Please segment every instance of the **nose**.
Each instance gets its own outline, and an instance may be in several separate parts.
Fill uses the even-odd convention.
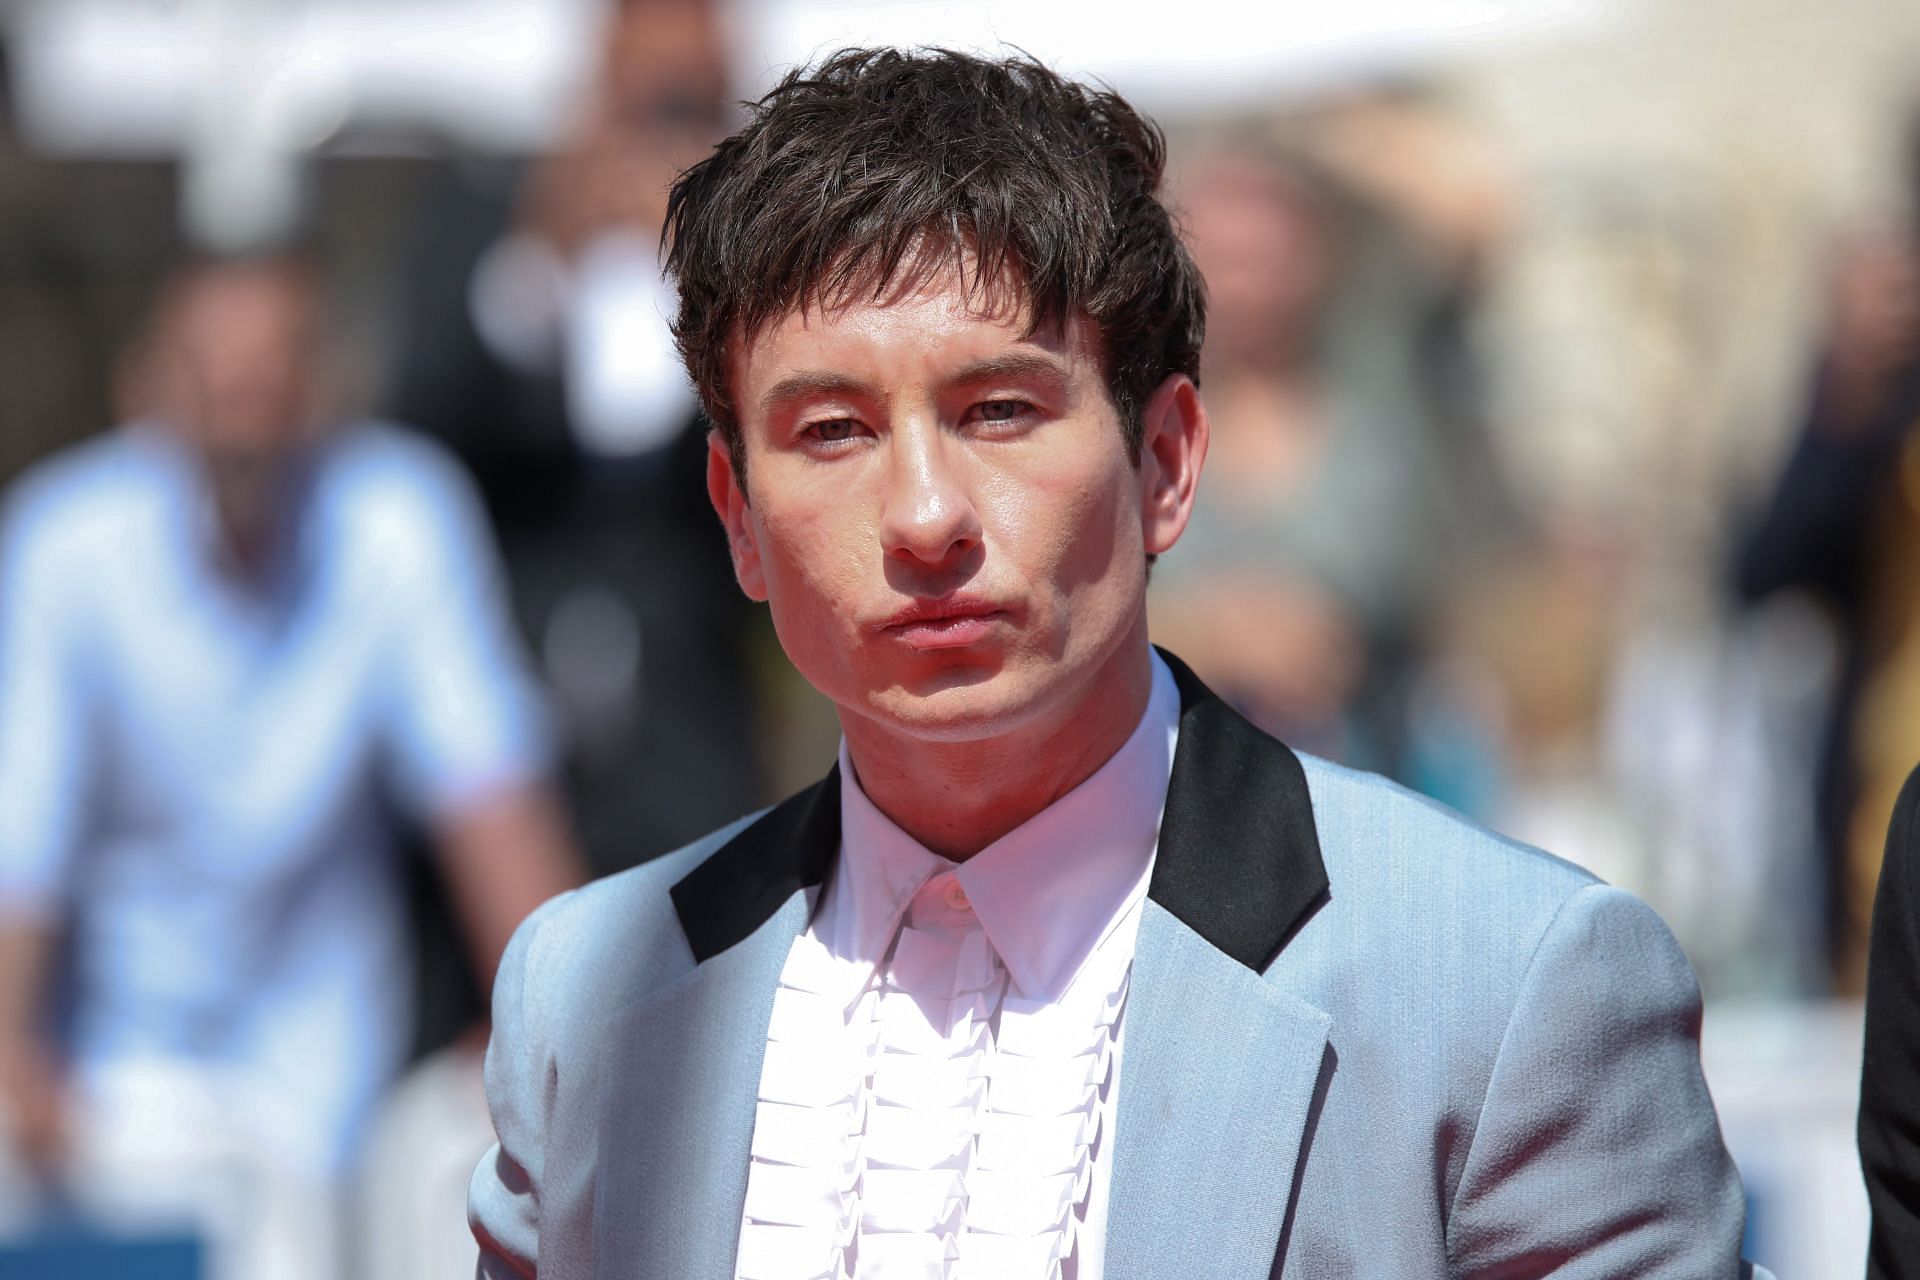
[[[881,529],[887,555],[901,561],[943,568],[978,545],[982,535],[979,515],[968,488],[962,463],[943,432],[932,424],[903,424],[893,432],[887,496]]]

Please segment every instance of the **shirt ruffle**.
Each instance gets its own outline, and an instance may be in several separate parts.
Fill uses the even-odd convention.
[[[847,970],[810,931],[796,939],[775,998],[761,1083],[736,1275],[742,1280],[874,1280],[1030,1277],[1070,1277],[1096,1159],[1104,1155],[1103,1105],[1113,1077],[1116,1033],[1125,1001],[1130,956],[1096,953],[1058,1002],[1009,995],[1007,972],[977,922],[963,927],[900,927],[892,947],[847,1004]]]

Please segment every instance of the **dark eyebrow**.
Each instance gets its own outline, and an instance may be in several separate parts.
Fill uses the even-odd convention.
[[[870,384],[848,375],[826,371],[797,373],[781,379],[762,396],[759,406],[763,415],[771,418],[782,405],[802,400],[838,396],[874,399],[883,398]],[[1065,381],[1067,372],[1057,360],[1044,355],[1013,352],[980,360],[962,367],[944,381],[950,386],[963,386],[1000,381],[1036,379],[1056,384]]]
[[[1059,361],[1044,355],[1013,352],[988,358],[965,366],[946,380],[948,386],[961,386],[999,381],[1013,381],[1035,379],[1054,384],[1065,382],[1068,373]]]
[[[771,417],[780,406],[796,401],[819,397],[845,396],[871,398],[876,394],[870,385],[858,379],[832,372],[809,372],[791,375],[779,381],[762,396],[760,403],[762,415]]]

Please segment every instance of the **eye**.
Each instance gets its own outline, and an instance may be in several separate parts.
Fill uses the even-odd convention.
[[[977,403],[969,413],[969,417],[988,423],[1012,423],[1032,410],[1033,406],[1026,401],[1015,399],[998,399]]]
[[[810,442],[825,444],[840,444],[854,439],[861,432],[861,423],[856,418],[834,418],[809,423],[803,428],[802,436]]]

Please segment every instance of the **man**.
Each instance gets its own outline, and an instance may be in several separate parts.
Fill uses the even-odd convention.
[[[1202,286],[1159,201],[1162,140],[1125,102],[1024,62],[856,49],[786,78],[740,131],[675,184],[669,228],[681,347],[715,429],[707,476],[744,590],[767,603],[788,656],[837,705],[845,738],[838,766],[817,787],[659,861],[556,900],[523,925],[501,966],[488,1076],[499,1142],[475,1174],[471,1210],[485,1277],[1106,1276],[1736,1276],[1743,1198],[1697,1066],[1698,990],[1679,948],[1647,907],[1566,864],[1496,838],[1385,782],[1295,755],[1236,716],[1145,634],[1147,568],[1176,543],[1191,511],[1209,434],[1195,376],[1203,325]]]
[[[0,1127],[19,1166],[94,1212],[129,1222],[189,1218],[220,1239],[223,1275],[326,1277],[335,1234],[329,1211],[369,1113],[408,1047],[410,967],[388,798],[407,800],[436,833],[482,971],[490,971],[513,928],[535,903],[577,881],[573,853],[545,786],[541,718],[513,650],[478,509],[459,473],[434,449],[382,428],[338,429],[317,404],[316,279],[304,260],[271,257],[188,266],[167,286],[130,390],[145,419],[43,466],[10,494],[0,545]]]

